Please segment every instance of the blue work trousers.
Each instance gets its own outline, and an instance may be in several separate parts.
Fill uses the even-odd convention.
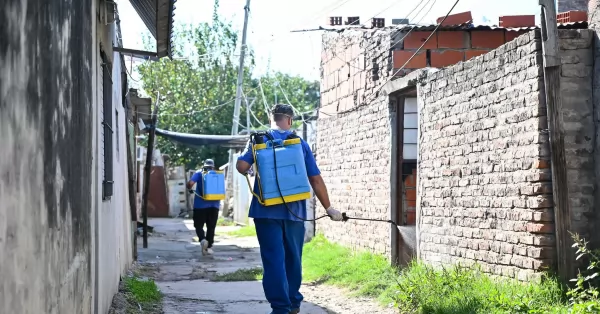
[[[299,291],[302,280],[302,267],[301,263],[304,240],[305,228],[304,223],[296,221],[276,219],[254,219],[255,226],[260,247],[261,258],[263,265],[263,287],[265,295],[273,310],[272,314],[287,314],[292,310],[300,308],[303,297]]]

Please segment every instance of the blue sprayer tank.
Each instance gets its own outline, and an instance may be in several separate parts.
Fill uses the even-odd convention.
[[[204,171],[202,177],[202,199],[209,201],[221,200],[225,200],[225,181],[224,174],[222,171],[211,170],[207,171]]]
[[[304,154],[300,138],[283,140],[268,140],[264,143],[257,144],[253,144],[258,175],[259,190],[261,201],[266,207],[283,203],[282,194],[286,203],[304,200],[311,198],[311,189],[307,174],[304,158]],[[277,172],[278,180],[276,180],[275,173],[275,162],[274,158],[276,158]]]

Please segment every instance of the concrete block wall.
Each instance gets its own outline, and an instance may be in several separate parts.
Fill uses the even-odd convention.
[[[325,34],[323,38],[321,93],[321,105],[317,127],[316,158],[326,184],[333,206],[350,216],[383,219],[390,219],[390,115],[387,97],[375,97],[375,91],[391,76],[390,35],[389,30],[357,30],[333,34]],[[386,224],[351,220],[345,223],[322,219],[316,223],[316,233],[323,233],[329,239],[352,248],[366,249],[390,256],[390,226]],[[373,76],[373,59],[379,68],[377,81]],[[319,203],[316,210],[317,217],[325,212]]]
[[[563,120],[565,135],[565,150],[567,163],[569,195],[572,215],[571,227],[573,231],[588,239],[598,233],[594,219],[596,214],[594,195],[596,178],[594,162],[594,148],[595,126],[592,89],[593,73],[593,34],[592,30],[559,30],[562,66],[561,71],[561,93],[563,108]]]
[[[467,264],[479,263],[486,272],[526,280],[534,276],[536,271],[555,263],[555,247],[550,170],[546,115],[543,94],[541,43],[539,32],[532,31],[487,54],[447,68],[429,76],[418,88],[420,125],[419,160],[419,178],[420,212],[418,232],[420,258],[432,264]]]

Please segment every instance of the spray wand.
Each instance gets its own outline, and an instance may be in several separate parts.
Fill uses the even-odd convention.
[[[326,217],[331,217],[327,214],[323,215],[319,217],[312,219],[308,219],[302,218],[295,214],[289,207],[285,199],[281,190],[278,178],[277,163],[275,145],[272,145],[271,147],[273,151],[273,162],[274,164],[276,184],[282,201],[289,213],[299,220],[306,222],[313,222]],[[273,142],[274,140],[273,136],[267,132],[258,132],[251,134],[251,141],[255,144],[264,143],[263,136],[267,137],[267,138]],[[355,220],[359,220],[377,222],[384,222],[389,223],[393,225],[397,228],[400,228],[394,221],[390,220],[373,219],[363,218],[350,217],[345,214],[347,213],[342,213],[343,220],[341,221],[345,222],[351,219]],[[260,198],[256,195],[254,195],[259,202]]]

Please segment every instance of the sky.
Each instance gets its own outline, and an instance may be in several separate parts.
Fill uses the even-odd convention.
[[[360,16],[361,23],[368,24],[371,17],[386,17],[386,25],[391,24],[391,18],[405,18],[412,11],[408,17],[411,23],[424,24],[434,24],[437,17],[445,16],[456,0],[418,0],[303,0],[299,1],[281,0],[251,0],[247,39],[247,43],[255,51],[256,65],[255,74],[260,75],[277,71],[293,75],[298,75],[311,80],[320,80],[321,32],[312,32],[290,33],[291,30],[309,29],[327,25],[328,16],[342,16],[344,20],[349,16]],[[471,11],[476,24],[498,24],[498,17],[505,15],[535,15],[538,24],[540,8],[537,0],[461,0],[452,13]],[[121,24],[124,48],[143,50],[141,35],[148,30],[128,0],[117,0]],[[175,5],[175,23],[192,23],[211,22],[214,0],[178,0]],[[243,26],[245,0],[220,0],[219,15],[232,23],[233,27],[241,33]],[[420,7],[413,10],[419,3]]]

